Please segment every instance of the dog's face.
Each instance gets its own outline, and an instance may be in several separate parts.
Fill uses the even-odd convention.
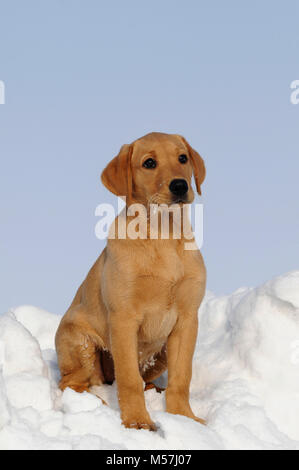
[[[108,165],[102,173],[102,182],[110,191],[119,196],[126,196],[128,205],[135,201],[144,205],[155,204],[165,204],[170,205],[176,203],[182,204],[193,202],[194,194],[191,184],[192,173],[194,175],[198,193],[201,194],[201,185],[205,177],[205,168],[203,160],[196,151],[192,149],[182,136],[158,133],[151,133],[137,140],[130,145],[123,146],[118,155]]]

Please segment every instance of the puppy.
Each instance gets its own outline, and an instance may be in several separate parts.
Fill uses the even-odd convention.
[[[166,412],[183,415],[201,423],[205,422],[194,415],[189,404],[189,389],[192,372],[192,359],[196,342],[198,322],[197,313],[205,292],[206,278],[205,266],[199,250],[185,250],[186,238],[174,239],[171,228],[169,239],[162,238],[159,224],[157,238],[120,238],[116,229],[116,236],[109,238],[106,247],[79,288],[72,303],[61,322],[56,335],[56,347],[61,374],[60,389],[69,387],[78,392],[89,391],[92,386],[112,382],[116,377],[122,422],[128,428],[156,430],[145,405],[144,385],[152,382],[168,368],[168,383],[166,391]],[[159,133],[150,133],[128,145],[124,145],[117,156],[109,163],[102,173],[102,181],[106,188],[116,195],[126,197],[127,206],[136,203],[143,204],[147,209],[152,204],[163,204],[170,208],[177,203],[181,209],[195,199],[190,181],[193,173],[199,195],[205,176],[205,166],[201,157],[182,136]],[[120,216],[116,219],[115,227],[119,226]],[[125,224],[129,224],[132,219],[128,217]]]

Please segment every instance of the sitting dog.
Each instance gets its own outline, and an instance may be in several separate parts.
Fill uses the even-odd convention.
[[[155,425],[151,419],[145,405],[144,384],[149,384],[168,369],[168,383],[166,391],[166,412],[183,415],[202,423],[205,421],[194,415],[189,404],[189,389],[192,373],[192,360],[196,341],[198,324],[198,309],[205,293],[206,271],[200,250],[184,250],[185,238],[153,239],[137,239],[121,238],[117,236],[108,239],[107,245],[79,288],[71,305],[61,321],[56,336],[56,347],[61,374],[60,389],[69,387],[78,392],[89,391],[92,386],[112,382],[116,378],[122,422],[128,428],[155,430]],[[169,207],[177,203],[181,209],[194,200],[194,194],[190,183],[193,173],[199,195],[205,176],[204,161],[182,136],[160,133],[150,133],[128,145],[124,145],[117,156],[109,163],[102,173],[102,183],[115,195],[126,196],[127,206],[138,202],[148,208],[150,204],[163,204]]]

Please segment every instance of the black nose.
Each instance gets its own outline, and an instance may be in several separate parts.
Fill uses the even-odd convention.
[[[182,196],[186,194],[188,190],[188,185],[185,179],[175,179],[173,180],[172,180],[169,186],[169,188],[172,193],[177,196]]]

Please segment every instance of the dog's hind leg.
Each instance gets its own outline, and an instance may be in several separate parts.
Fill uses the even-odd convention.
[[[101,385],[104,381],[100,360],[98,340],[86,327],[83,328],[69,321],[62,321],[56,335],[56,347],[59,367],[61,374],[61,378],[59,386],[62,390],[69,387],[78,392],[89,391],[89,388],[94,385]]]

